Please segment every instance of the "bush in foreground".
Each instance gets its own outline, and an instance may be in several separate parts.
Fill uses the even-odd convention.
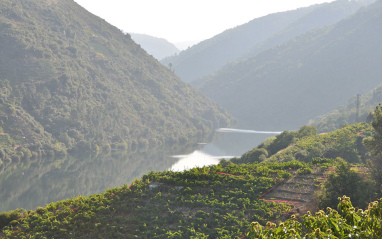
[[[280,238],[312,239],[316,238],[319,239],[328,238],[332,239],[339,238],[382,238],[382,205],[381,201],[370,202],[367,210],[363,211],[361,208],[357,210],[353,207],[349,197],[344,196],[339,198],[338,211],[328,207],[326,211],[321,210],[314,215],[309,212],[305,215],[302,223],[294,216],[277,226],[275,223],[268,222],[266,226],[262,227],[258,222],[253,222],[251,225],[251,229],[246,238],[269,238],[276,239]]]

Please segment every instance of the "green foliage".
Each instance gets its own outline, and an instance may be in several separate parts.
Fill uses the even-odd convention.
[[[293,143],[293,141],[298,133],[294,132],[285,131],[278,135],[277,134],[276,138],[267,148],[269,151],[270,155],[274,155],[275,154],[282,149],[286,148],[288,146]]]
[[[339,211],[337,211],[329,207],[327,208],[326,212],[322,210],[313,215],[308,211],[301,223],[293,216],[288,220],[278,225],[274,223],[268,222],[266,226],[262,227],[259,223],[255,222],[251,223],[250,231],[247,235],[248,238],[279,239],[289,238],[300,239],[325,239],[330,238],[334,239],[357,238],[361,238],[365,239],[372,238],[381,238],[382,234],[382,225],[380,222],[382,219],[382,201],[377,201],[369,203],[367,210],[358,209],[357,210],[353,207],[349,197],[344,196],[338,198],[340,201],[337,207]]]
[[[374,119],[372,123],[373,129],[374,127],[375,133],[371,136],[369,137],[364,139],[364,143],[370,150],[372,155],[381,157],[382,151],[382,104],[379,104],[376,108],[374,112]]]
[[[250,221],[256,220],[264,225],[269,220],[277,220],[290,211],[291,207],[284,204],[268,203],[259,199],[262,193],[266,192],[276,184],[292,176],[285,169],[297,169],[305,165],[300,162],[288,162],[286,163],[248,164],[238,165],[231,163],[193,169],[182,172],[165,171],[161,172],[150,172],[130,185],[110,189],[103,193],[84,197],[80,196],[62,201],[49,204],[45,207],[38,207],[23,218],[11,225],[7,224],[3,230],[7,238],[23,238],[44,236],[50,238],[132,238],[136,237],[147,238],[238,238],[246,234]]]
[[[307,162],[311,162],[315,158],[321,158],[336,159],[337,157],[341,157],[347,161],[352,163],[356,163],[360,162],[360,158],[364,158],[367,157],[367,151],[364,150],[357,139],[361,137],[366,137],[372,135],[373,128],[369,124],[363,123],[358,123],[360,124],[349,125],[341,129],[328,133],[310,136],[299,139],[295,139],[293,144],[286,148],[269,157],[268,160],[273,161],[282,161],[293,155],[296,160]],[[357,150],[359,148],[362,150]]]
[[[267,157],[268,155],[268,151],[264,148],[255,148],[243,154],[241,158],[239,159],[231,159],[230,161],[234,163],[239,163],[237,162],[244,163],[249,163],[260,162],[264,161]]]
[[[6,212],[0,213],[0,230],[6,226],[10,225],[10,223],[21,218],[26,215],[25,214],[26,212],[21,209],[22,210],[17,209],[17,210]]]
[[[335,173],[329,175],[327,180],[324,185],[324,193],[320,199],[320,208],[330,207],[334,207],[337,201],[337,198],[342,195],[350,195],[352,199],[355,206],[362,208],[364,207],[366,202],[370,201],[376,197],[376,189],[373,181],[364,178],[358,173],[352,170],[350,164],[340,158],[337,159],[338,162],[336,168]]]
[[[68,153],[98,153],[100,147],[109,144],[123,150],[139,147],[148,148],[179,142],[200,140],[210,134],[214,128],[224,127],[229,125],[233,119],[228,112],[184,83],[179,78],[133,42],[130,37],[101,19],[91,14],[73,1],[54,1],[38,0],[34,1],[17,0],[0,2],[1,21],[0,28],[0,77],[0,126],[3,131],[0,135],[0,147],[10,159],[22,160],[23,156],[13,152],[18,144],[39,156],[63,156]]]
[[[382,188],[382,133],[382,106],[380,103],[376,108],[374,112],[374,119],[372,125],[375,131],[373,135],[366,138],[364,138],[363,142],[370,151],[370,153],[373,157],[368,161],[371,171],[371,176],[376,182],[380,191]]]
[[[268,139],[257,147],[246,153],[239,159],[233,159],[232,162],[237,163],[247,163],[252,154],[255,155],[254,160],[259,162],[264,161],[265,154],[262,156],[257,156],[261,152],[265,152],[264,148],[269,152],[269,156],[265,161],[290,161],[295,160],[306,162],[311,162],[316,158],[336,159],[337,157],[341,157],[351,163],[359,163],[361,158],[364,160],[367,158],[367,152],[362,143],[362,138],[372,135],[373,128],[369,124],[359,123],[360,124],[349,125],[341,129],[325,134],[316,135],[316,129],[313,127],[301,127],[299,131],[293,131],[291,132],[285,131],[281,134],[275,137]]]
[[[303,126],[297,131],[285,131],[275,137],[269,138],[267,139],[257,147],[243,154],[241,158],[237,159],[231,159],[231,162],[236,163],[245,163],[260,162],[265,161],[268,157],[273,155],[278,154],[283,150],[289,146],[291,146],[296,142],[305,138],[310,137],[316,135],[317,131],[316,127],[310,126]],[[302,161],[307,161],[306,157],[312,158],[321,156],[321,153],[317,153],[313,154],[312,151],[309,155],[301,156],[305,153],[301,151],[301,154],[293,155],[289,154],[283,156],[283,161],[291,161],[295,160],[295,156]]]
[[[312,172],[312,171],[309,167],[305,167],[300,169],[297,171],[299,174],[311,174]]]

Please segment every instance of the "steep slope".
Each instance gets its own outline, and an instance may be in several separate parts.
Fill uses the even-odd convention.
[[[327,25],[333,24],[357,11],[361,7],[373,1],[374,0],[351,1],[339,0],[334,2],[321,4],[286,12],[277,13],[255,19],[245,24],[226,31],[208,40],[202,42],[181,53],[178,55],[166,58],[161,61],[166,66],[171,63],[176,73],[184,82],[191,82],[203,76],[209,75],[223,66],[227,63],[241,57],[248,57],[253,56],[262,51],[287,41],[310,30]]]
[[[357,96],[353,96],[348,102],[347,105],[341,106],[334,110],[324,115],[320,116],[309,122],[310,125],[316,126],[319,132],[327,132],[335,130],[340,128],[346,124],[351,124],[357,121]],[[381,85],[364,95],[360,96],[359,107],[359,116],[358,121],[361,122],[371,121],[373,117],[370,118],[370,113],[374,111],[375,107],[382,102],[382,85]]]
[[[310,32],[287,43],[264,52],[252,58],[226,67],[210,77],[206,78],[200,87],[201,91],[231,111],[246,126],[255,127],[260,130],[270,130],[293,129],[305,124],[312,118],[330,111],[337,107],[346,103],[347,99],[357,94],[364,94],[379,85],[382,72],[380,65],[380,59],[382,55],[382,47],[380,43],[382,39],[382,1],[377,2],[359,11],[352,17],[344,20],[333,26]]]
[[[171,63],[177,75],[185,82],[190,82],[202,76],[207,75],[218,69],[229,61],[231,61],[240,56],[252,48],[255,43],[261,42],[299,18],[309,12],[312,8],[304,8],[296,11],[285,12],[276,14],[273,14],[253,20],[248,23],[226,31],[208,40],[203,41],[196,45],[182,52],[176,56],[168,57],[160,61],[166,66]]]
[[[125,35],[118,29],[86,11],[72,0],[38,0],[34,1],[20,0],[5,0],[0,2],[0,76],[2,87],[0,106],[9,110],[1,112],[1,127],[16,140],[10,148],[15,148],[19,144],[32,150],[43,149],[44,145],[54,151],[51,146],[57,144],[61,147],[83,151],[97,150],[98,146],[110,144],[112,148],[146,147],[201,137],[209,133],[214,128],[229,124],[231,117],[220,107],[184,83],[176,76],[132,41],[129,35]],[[9,125],[14,118],[24,119],[25,123],[23,127]],[[40,136],[44,139],[36,140]]]
[[[175,45],[162,38],[158,38],[143,34],[139,34],[131,33],[131,37],[136,43],[141,45],[142,48],[146,50],[148,54],[150,54],[154,57],[159,60],[161,60],[166,57],[174,55],[179,53],[180,51]]]
[[[353,14],[362,7],[375,2],[375,0],[350,1],[346,0],[339,0],[329,3],[324,3],[317,6],[314,10],[307,14],[272,36],[260,43],[255,45],[249,52],[245,54],[242,58],[246,58],[254,56],[263,51],[286,42],[294,38],[311,30],[331,25],[338,22],[343,19]]]

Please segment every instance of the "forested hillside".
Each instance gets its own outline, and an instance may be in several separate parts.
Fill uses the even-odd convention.
[[[324,3],[319,5],[312,11],[298,19],[294,22],[275,34],[270,37],[264,41],[260,43],[255,45],[249,52],[245,54],[243,58],[254,56],[263,51],[284,43],[302,34],[314,29],[318,29],[327,26],[331,25],[353,14],[362,7],[363,7],[376,1],[374,0],[351,1],[345,0],[339,0],[329,3]]]
[[[180,51],[181,50],[177,49],[175,45],[167,41],[166,39],[158,38],[143,34],[140,34],[130,33],[132,39],[144,49],[148,52],[147,53],[159,60],[161,60],[166,57],[175,55],[179,53]]]
[[[161,61],[166,66],[170,63],[178,76],[185,82],[192,82],[200,77],[208,75],[221,68],[227,63],[235,60],[241,57],[248,57],[253,56],[262,51],[275,46],[313,29],[333,24],[352,14],[361,7],[374,1],[372,0],[353,1],[339,0],[334,2],[321,4],[286,12],[276,13],[255,19],[247,23],[228,30],[210,39],[204,41],[182,52],[178,55],[166,58]]]
[[[360,10],[354,15],[332,26],[312,31],[284,44],[261,53],[247,60],[229,65],[202,81],[199,87],[202,92],[231,111],[242,123],[248,127],[264,130],[294,129],[307,123],[309,119],[326,113],[347,102],[347,100],[357,94],[364,94],[379,85],[382,72],[379,61],[382,55],[382,47],[380,43],[382,39],[382,1],[377,2]]]
[[[378,104],[382,103],[382,86],[379,86],[371,91],[364,95],[359,95],[359,114],[357,120],[357,96],[350,98],[347,105],[339,107],[336,109],[324,115],[318,117],[310,121],[309,124],[316,126],[319,132],[328,132],[337,129],[341,128],[343,125],[350,124],[357,122],[371,122],[374,117],[372,113],[375,108]]]
[[[100,150],[101,145],[104,150],[152,146],[199,138],[209,134],[215,128],[228,125],[232,119],[226,111],[184,83],[169,70],[148,54],[118,29],[86,11],[72,0],[2,0],[0,4],[0,116],[1,138],[0,163],[29,158],[32,156],[65,154],[67,150],[87,152]]]

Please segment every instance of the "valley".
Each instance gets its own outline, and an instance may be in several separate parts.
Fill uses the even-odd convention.
[[[337,0],[264,15],[215,35],[181,51],[166,39],[145,34],[136,34],[119,27],[112,18],[103,19],[73,0],[1,0],[0,9],[0,238],[305,238],[380,238],[382,234],[382,107],[381,80],[382,0]],[[152,26],[161,20],[152,16],[163,6],[154,5],[159,9],[141,11]],[[125,17],[133,15],[135,3],[124,3]],[[179,27],[183,16],[178,15],[168,25],[155,27]],[[130,21],[127,26],[144,22]],[[176,14],[186,10],[178,7]],[[196,14],[194,21],[203,16]],[[114,9],[116,17],[120,9]],[[185,26],[191,33],[195,30]],[[219,12],[212,10],[211,16]]]

